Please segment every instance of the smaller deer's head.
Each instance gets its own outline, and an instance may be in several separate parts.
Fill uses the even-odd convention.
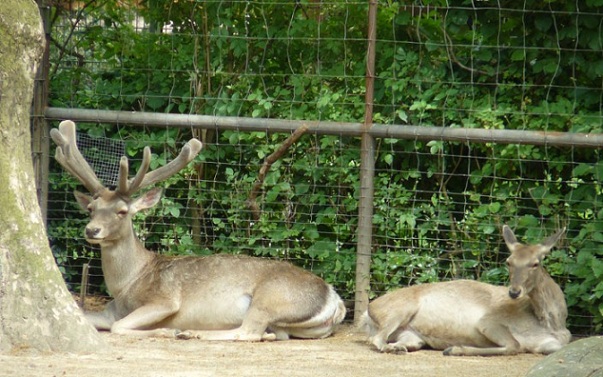
[[[517,299],[529,294],[540,281],[543,277],[544,269],[541,264],[544,258],[550,251],[565,232],[565,227],[539,244],[529,245],[520,243],[511,229],[507,225],[503,225],[503,238],[511,254],[507,260],[510,281],[509,290],[509,296],[513,299]]]
[[[128,179],[129,164],[127,159],[124,155],[120,161],[118,180],[118,185],[115,190],[111,190],[102,185],[93,170],[81,154],[77,146],[75,124],[71,121],[62,121],[57,129],[52,129],[50,135],[57,145],[55,157],[58,162],[84,185],[92,195],[88,195],[77,191],[74,194],[80,207],[89,212],[91,219],[85,229],[85,236],[88,242],[101,245],[117,242],[124,239],[131,230],[132,226],[131,221],[133,215],[142,210],[153,207],[159,202],[162,192],[160,188],[151,189],[140,197],[132,198],[135,193],[145,187],[166,179],[175,174],[183,168],[200,152],[202,145],[197,139],[191,139],[182,149],[179,155],[168,164],[155,170],[148,172],[151,156],[150,149],[145,146],[141,166],[137,173],[132,179]]]

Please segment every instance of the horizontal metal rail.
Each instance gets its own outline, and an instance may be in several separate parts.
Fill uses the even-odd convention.
[[[362,123],[281,120],[277,119],[234,117],[158,113],[58,108],[46,108],[45,115],[48,120],[62,120],[69,119],[76,122],[87,122],[121,124],[141,126],[192,128],[214,128],[247,131],[257,131],[290,133],[305,124],[311,133],[353,136],[360,136],[364,131]],[[368,132],[372,137],[419,140],[436,140],[457,142],[545,145],[564,147],[580,147],[603,148],[603,133],[582,133],[510,130],[468,128],[458,128],[426,126],[373,124]]]

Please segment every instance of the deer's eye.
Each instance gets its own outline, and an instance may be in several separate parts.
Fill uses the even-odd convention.
[[[125,217],[127,215],[128,211],[124,209],[117,211],[117,215],[120,217]]]
[[[533,263],[531,267],[534,268],[536,268],[540,265],[539,262],[534,262],[536,263]]]

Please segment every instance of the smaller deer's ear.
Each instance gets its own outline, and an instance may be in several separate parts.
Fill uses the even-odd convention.
[[[540,243],[541,250],[539,258],[541,259],[548,254],[565,232],[566,227],[563,227],[563,228]]]
[[[503,229],[503,233],[502,231],[503,238],[508,248],[511,252],[517,247],[518,243],[518,241],[514,233],[511,229],[511,228],[504,224]]]
[[[152,207],[156,205],[160,201],[162,194],[162,188],[153,188],[141,196],[137,198],[131,203],[130,208],[130,212],[135,213],[139,211],[147,209]]]
[[[561,237],[565,232],[566,228],[564,227],[558,231],[554,234],[550,236],[546,239],[540,243],[544,246],[544,247],[550,249],[555,246],[556,242],[557,243]]]
[[[78,204],[79,204],[80,208],[87,212],[89,212],[88,208],[89,204],[94,200],[91,196],[84,193],[78,191],[74,191],[74,195]]]

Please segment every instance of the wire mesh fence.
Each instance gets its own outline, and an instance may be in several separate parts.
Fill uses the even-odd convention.
[[[200,156],[179,176],[167,181],[162,205],[134,219],[137,232],[148,248],[174,254],[232,252],[289,260],[326,278],[350,303],[354,301],[360,201],[365,200],[359,177],[363,162],[359,131],[343,131],[365,119],[366,78],[374,80],[373,130],[433,130],[434,137],[384,132],[375,137],[371,234],[370,298],[399,286],[466,277],[503,285],[508,277],[504,262],[508,253],[500,235],[502,224],[510,224],[525,242],[536,242],[565,225],[567,232],[559,248],[548,257],[547,268],[564,289],[569,306],[571,331],[579,335],[599,332],[603,322],[601,242],[603,237],[600,151],[603,59],[600,10],[595,6],[551,2],[541,5],[471,2],[455,5],[442,2],[408,5],[393,2],[378,2],[376,68],[370,75],[365,68],[368,2],[340,1],[211,1],[157,2],[152,6],[129,2],[79,3],[62,1],[52,5],[50,103],[55,108],[135,111],[126,122],[115,116],[73,119],[88,137],[120,141],[135,170],[143,147],[151,146],[157,167],[172,159],[188,137],[199,137],[206,145]],[[81,263],[92,261],[92,291],[104,294],[98,254],[81,236],[87,215],[78,210],[70,191],[78,184],[51,161],[49,184],[48,229],[52,249],[72,290],[78,289]],[[312,127],[273,164],[256,199],[260,216],[250,206],[250,197],[265,160],[290,135],[277,127],[280,122],[310,123]],[[174,126],[177,115],[210,115],[215,124]],[[515,142],[496,139],[498,131],[521,131]],[[555,143],[554,136],[596,141],[587,144]],[[442,136],[452,130],[467,130],[467,137],[460,139]],[[237,129],[237,120],[255,120],[259,126]],[[535,131],[552,137],[541,142],[532,142]],[[494,137],[474,137],[470,131],[481,131]],[[159,113],[154,124],[148,113]]]

